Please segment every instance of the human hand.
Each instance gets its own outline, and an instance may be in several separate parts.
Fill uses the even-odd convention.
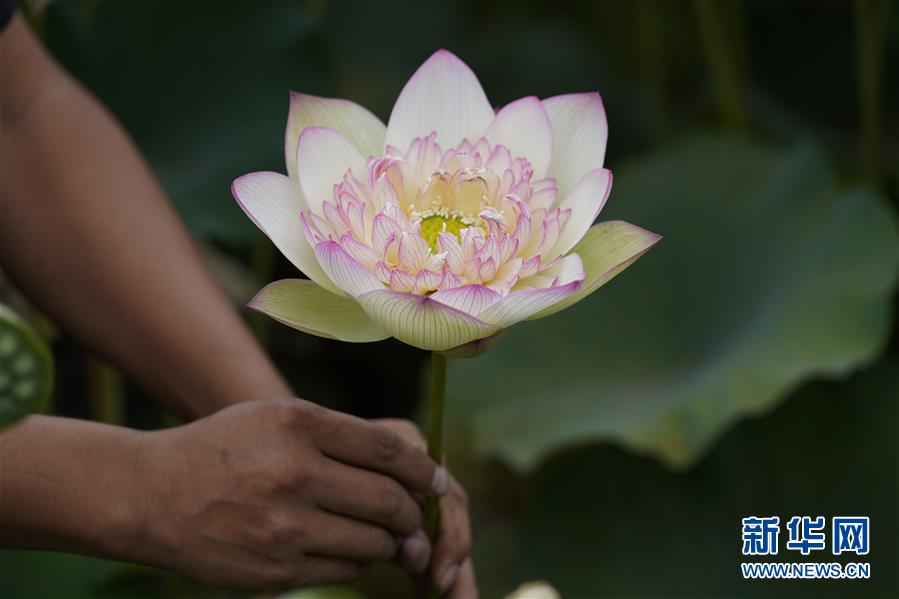
[[[256,589],[280,589],[312,584],[348,581],[361,575],[369,562],[395,558],[399,539],[422,529],[422,511],[409,492],[444,496],[452,487],[446,469],[437,466],[421,448],[393,429],[296,399],[241,403],[186,426],[146,434],[141,456],[141,470],[150,473],[145,479],[147,506],[140,559],[215,585]],[[444,559],[458,559],[459,541],[454,542],[451,553],[442,543],[434,554]]]
[[[477,599],[478,592],[472,560],[470,559],[471,539],[467,494],[460,484],[450,475],[449,492],[440,499],[441,518],[436,546],[433,550],[423,533],[418,533],[404,542],[400,552],[401,563],[415,573],[421,573],[428,567],[435,585],[442,594],[449,599]],[[396,419],[378,419],[371,421],[393,430],[414,446],[426,452],[426,442],[417,426],[412,421]],[[413,551],[413,547],[422,549]]]

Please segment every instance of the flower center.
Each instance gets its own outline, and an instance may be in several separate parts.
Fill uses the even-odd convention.
[[[461,231],[476,224],[474,219],[464,214],[441,207],[436,209],[431,209],[414,216],[420,220],[421,228],[421,235],[427,242],[432,253],[437,253],[439,249],[438,239],[440,233],[451,233],[456,236],[457,240],[461,240]]]

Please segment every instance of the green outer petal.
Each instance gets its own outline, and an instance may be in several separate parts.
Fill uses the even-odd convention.
[[[247,304],[249,308],[266,314],[281,323],[304,332],[326,338],[347,342],[371,342],[385,339],[391,336],[370,319],[355,301],[334,295],[311,281],[300,279],[285,279],[271,283],[258,292],[256,296]]]
[[[663,238],[659,235],[623,221],[608,221],[593,225],[571,251],[581,257],[586,275],[584,283],[577,292],[566,297],[562,300],[527,319],[534,320],[556,313],[576,303],[603,285],[629,266]]]
[[[369,316],[400,341],[418,348],[430,351],[441,351],[448,350],[478,339],[489,337],[498,331],[500,327],[486,323],[475,317],[425,296],[412,295],[385,290],[376,290],[361,294],[356,299]]]
[[[365,108],[351,101],[340,99],[324,98],[295,92],[291,92],[289,114],[285,134],[285,155],[287,170],[291,178],[297,179],[296,158],[298,140],[302,131],[308,127],[319,126],[335,129],[345,136],[367,157],[381,155],[386,134],[386,127],[378,118]]]

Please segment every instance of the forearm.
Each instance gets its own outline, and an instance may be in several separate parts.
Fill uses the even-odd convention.
[[[59,323],[163,397],[172,400],[186,415],[199,416],[239,401],[290,395],[287,387],[207,271],[191,241],[131,141],[101,105],[55,65],[16,18],[0,38],[0,84],[3,120],[0,147],[4,175],[0,179],[0,258],[9,275]]]
[[[5,547],[71,551],[121,559],[133,556],[143,536],[142,528],[148,519],[144,514],[147,508],[139,465],[142,432],[84,421],[42,416],[32,416],[15,426],[0,432],[0,545]]]

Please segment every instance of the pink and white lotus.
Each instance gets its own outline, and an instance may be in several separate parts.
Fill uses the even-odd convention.
[[[231,189],[242,209],[309,280],[291,279],[272,282],[255,296],[248,306],[300,331],[349,342],[371,342],[393,337],[420,349],[475,355],[516,322],[543,317],[576,303],[627,267],[661,238],[627,222],[611,221],[591,226],[609,195],[613,174],[603,167],[608,122],[598,93],[570,94],[544,99],[525,97],[494,111],[474,73],[458,57],[442,49],[429,58],[406,84],[394,106],[387,126],[363,107],[346,100],[291,93],[285,148],[288,176],[272,172],[255,172],[236,179]]]

